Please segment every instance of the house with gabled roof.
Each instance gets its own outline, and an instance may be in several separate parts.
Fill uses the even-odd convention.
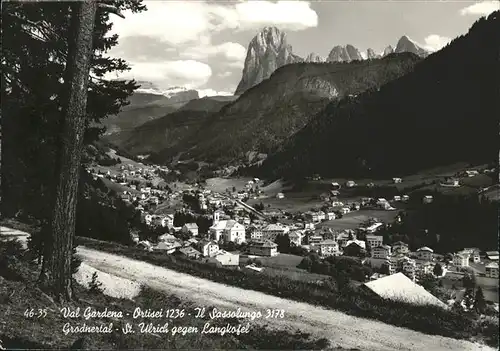
[[[337,242],[333,240],[324,240],[315,245],[318,249],[318,251],[319,255],[323,257],[330,256],[340,256],[342,253],[339,248],[339,246]]]
[[[485,276],[490,278],[494,278],[498,279],[499,277],[499,267],[498,262],[492,262],[485,266]]]
[[[466,251],[460,251],[462,252],[455,253],[453,256],[453,264],[457,267],[468,267],[469,265],[469,263],[470,253]]]
[[[189,233],[194,236],[197,236],[198,234],[198,225],[195,223],[187,223],[182,227],[181,231],[186,234]]]
[[[264,256],[273,257],[271,256],[276,256],[278,253],[277,249],[277,245],[273,242],[269,241],[255,241],[248,244],[248,253],[251,255]]]
[[[195,245],[204,257],[211,257],[215,256],[218,252],[219,251],[219,247],[218,243],[212,240],[208,240],[204,239],[206,240],[202,240]]]
[[[418,259],[431,261],[433,258],[433,251],[431,248],[427,247],[424,246],[424,247],[419,248],[416,253],[416,255]]]
[[[186,247],[180,248],[176,251],[180,254],[189,258],[196,259],[198,259],[201,255],[201,253],[197,250],[190,246],[188,246]]]
[[[409,253],[409,245],[401,241],[399,241],[392,244],[392,251],[395,252],[403,254],[405,254]]]

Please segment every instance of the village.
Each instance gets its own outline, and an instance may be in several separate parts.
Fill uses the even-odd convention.
[[[353,201],[339,200],[340,195],[344,190],[356,188],[357,184],[350,179],[344,183],[331,182],[329,193],[320,197],[322,204],[305,211],[288,211],[263,205],[259,200],[272,198],[273,202],[284,201],[287,195],[280,191],[268,194],[262,181],[257,178],[245,180],[237,190],[235,186],[214,190],[210,184],[175,184],[173,189],[161,182],[161,175],[171,172],[167,167],[129,163],[119,165],[112,171],[89,169],[95,180],[99,178],[120,186],[120,198],[141,213],[141,221],[158,234],[157,238],[147,240],[138,232],[131,233],[132,240],[141,248],[148,251],[163,252],[167,255],[178,255],[210,264],[264,273],[268,266],[273,267],[273,261],[288,261],[291,256],[300,257],[316,254],[322,259],[330,257],[354,257],[359,259],[361,264],[370,268],[373,274],[364,278],[368,285],[386,278],[403,275],[415,283],[429,275],[441,280],[457,290],[456,299],[462,295],[453,282],[473,273],[481,282],[486,281],[486,289],[496,286],[496,292],[486,298],[498,306],[498,250],[481,251],[477,248],[467,248],[445,255],[435,253],[432,247],[423,246],[411,250],[408,243],[400,241],[387,245],[379,231],[391,225],[390,217],[396,222],[401,219],[398,210],[411,199],[407,194],[394,195],[392,199],[360,197]],[[391,215],[382,219],[371,216],[354,227],[341,229],[332,225],[357,214],[369,212]],[[439,183],[444,187],[459,187],[459,177],[451,177]],[[433,198],[430,194],[418,199],[423,205],[432,203]],[[479,175],[477,171],[465,171],[462,176],[469,178]],[[394,177],[391,183],[400,184],[404,179]],[[207,225],[198,225],[196,219],[202,217]],[[279,252],[284,237],[285,252]],[[257,203],[251,207],[247,202]]]

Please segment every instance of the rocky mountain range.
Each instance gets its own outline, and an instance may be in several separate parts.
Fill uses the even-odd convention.
[[[212,108],[205,104],[201,111],[194,102],[202,99],[194,100],[175,112],[140,126],[122,140],[121,147],[134,154],[151,154],[151,160],[160,163],[168,163],[180,156],[180,160],[194,160],[212,163],[220,166],[231,164],[249,164],[255,162],[255,156],[274,152],[287,139],[302,128],[330,102],[344,97],[357,95],[368,89],[376,89],[382,85],[411,71],[420,58],[416,55],[405,53],[379,59],[324,63],[304,62],[289,64],[279,68],[267,79],[246,91],[234,101],[211,102]]]
[[[242,77],[235,96],[225,97],[214,97],[199,99],[197,92],[176,87],[162,91],[149,82],[140,82],[141,86],[131,98],[131,105],[125,108],[118,117],[108,119],[108,141],[133,154],[149,153],[159,163],[169,162],[181,154],[183,158],[222,164],[248,162],[248,155],[273,153],[281,147],[282,143],[309,123],[311,119],[331,102],[350,96],[355,96],[367,90],[375,89],[412,71],[423,52],[409,38],[401,39],[397,54],[384,57],[393,52],[386,49],[386,55],[377,54],[370,48],[364,55],[352,45],[335,46],[326,59],[312,52],[304,59],[294,54],[285,34],[274,27],[267,27],[253,38],[249,45]]]
[[[292,47],[287,41],[286,34],[275,27],[266,27],[255,36],[249,44],[248,48],[241,80],[234,94],[239,95],[250,88],[269,78],[276,69],[287,64],[301,62],[350,62],[355,60],[372,59],[386,56],[394,52],[399,53],[406,52],[410,52],[422,57],[425,57],[430,53],[419,46],[407,36],[402,36],[398,42],[395,51],[390,45],[380,54],[376,54],[374,50],[370,48],[364,55],[359,50],[351,44],[334,46],[328,55],[326,59],[314,53],[310,54],[304,59],[293,53]]]
[[[279,152],[269,155],[260,168],[248,173],[263,178],[299,178],[316,174],[328,177],[355,177],[372,178],[411,174],[422,170],[460,162],[476,164],[487,163],[498,158],[498,118],[500,111],[498,100],[500,65],[500,46],[491,44],[500,42],[500,10],[487,17],[478,20],[466,34],[452,41],[448,46],[417,64],[414,70],[376,89],[366,91],[354,97],[333,101],[303,128],[286,141]],[[402,38],[396,50],[418,50],[408,38]],[[381,60],[402,54],[395,53]],[[470,90],[463,87],[475,87]]]

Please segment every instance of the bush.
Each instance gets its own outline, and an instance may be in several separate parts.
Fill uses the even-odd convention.
[[[89,292],[97,294],[102,294],[104,290],[102,287],[102,283],[98,281],[98,276],[97,272],[94,272],[92,276],[91,282],[89,284]]]

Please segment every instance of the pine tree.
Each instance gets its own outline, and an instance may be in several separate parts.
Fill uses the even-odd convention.
[[[484,312],[486,308],[486,303],[483,291],[481,287],[479,286],[476,291],[474,301],[474,306],[475,310],[479,313],[484,313]]]
[[[21,208],[42,221],[43,263],[41,278],[53,289],[58,298],[71,299],[72,292],[71,283],[73,238],[75,229],[79,178],[83,143],[95,140],[101,131],[89,126],[107,115],[118,113],[127,98],[137,86],[134,81],[119,81],[109,82],[102,79],[105,73],[113,71],[122,71],[129,68],[123,60],[110,58],[103,55],[117,42],[117,36],[103,38],[111,27],[108,23],[109,13],[102,11],[96,16],[98,5],[95,1],[85,1],[81,3],[9,3],[2,7],[4,24],[2,34],[5,59],[2,72],[3,98],[5,115],[8,150],[6,160],[8,175],[2,179],[2,185],[9,190],[2,201],[8,213]],[[140,3],[117,1],[116,6],[102,5],[109,9],[131,9],[136,12],[144,9]],[[19,137],[24,134],[28,137],[21,143]]]
[[[433,269],[433,274],[437,277],[441,277],[443,273],[443,269],[441,265],[439,264],[441,263],[436,263]]]

